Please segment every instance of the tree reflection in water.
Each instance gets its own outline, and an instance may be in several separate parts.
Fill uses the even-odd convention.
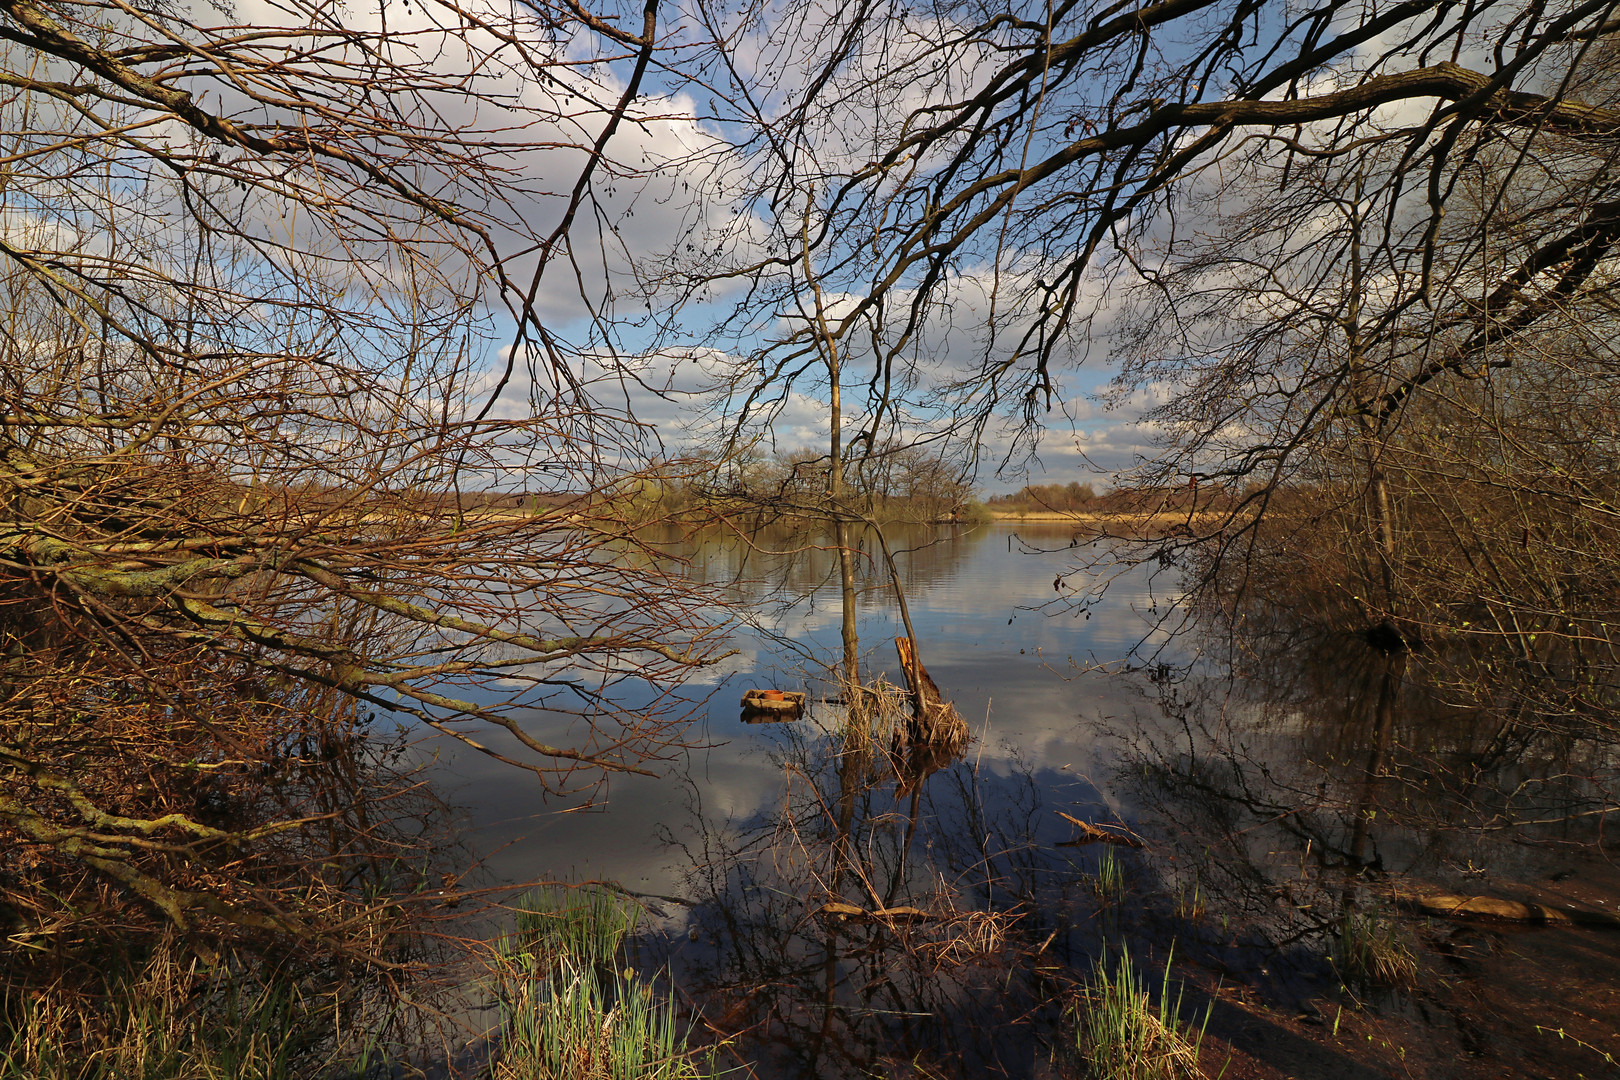
[[[891,752],[880,726],[847,723],[847,709],[824,709],[804,724],[781,726],[771,756],[787,779],[777,808],[739,823],[703,815],[697,841],[679,844],[689,862],[689,892],[700,899],[690,917],[693,946],[678,956],[682,984],[700,1000],[708,1024],[762,1075],[869,1075],[875,1070],[958,1075],[1027,1075],[1046,1062],[1062,1001],[1059,977],[1096,949],[1095,906],[1086,859],[1035,841],[1041,818],[1054,816],[1032,769],[997,777],[967,761]]]
[[[1434,918],[1416,902],[1427,895],[1485,896],[1602,911],[1620,896],[1607,858],[1606,817],[1620,806],[1620,762],[1614,713],[1553,707],[1553,699],[1575,673],[1480,654],[1477,644],[1440,641],[1409,651],[1398,642],[1319,629],[1355,621],[1327,618],[1307,599],[1287,606],[1252,601],[1205,612],[1204,656],[1181,668],[1157,666],[1143,682],[1140,711],[1104,726],[1130,748],[1115,775],[1118,795],[1139,805],[1137,827],[1152,838],[1157,855],[1143,864],[1163,896],[1199,898],[1176,931],[1181,956],[1224,977],[1254,1003],[1319,1021],[1332,1007],[1358,1009],[1358,1023],[1382,1023],[1380,1039],[1400,1056],[1378,1066],[1375,1046],[1318,1074],[1342,1076],[1389,1064],[1415,1076],[1578,1075],[1602,1068],[1602,1053],[1616,1038],[1611,1012],[1593,1003],[1615,993],[1612,974],[1620,949],[1615,932]],[[1386,949],[1392,966],[1376,979],[1347,967],[1346,946]],[[1275,1057],[1275,1046],[1243,1038],[1241,1021],[1228,1016],[1235,1046],[1260,1058]],[[1297,599],[1309,589],[1271,590]]]
[[[975,747],[960,761],[905,760],[825,703],[803,722],[774,727],[771,758],[785,780],[773,809],[733,821],[691,788],[698,829],[675,843],[687,864],[691,938],[672,956],[676,979],[732,1060],[759,1075],[1068,1075],[1078,1068],[1053,1051],[1066,1036],[1064,1014],[1107,943],[1161,971],[1173,952],[1172,986],[1186,983],[1185,1013],[1211,1019],[1203,1055],[1212,1076],[1232,1054],[1235,1075],[1409,1076],[1594,1075],[1616,1033],[1608,1010],[1620,933],[1436,918],[1412,907],[1413,897],[1441,892],[1603,908],[1620,894],[1604,859],[1605,815],[1616,806],[1615,727],[1598,716],[1551,712],[1537,674],[1509,664],[1497,684],[1462,686],[1457,672],[1485,669],[1486,659],[1443,652],[1440,642],[1414,653],[1316,626],[1350,623],[1252,604],[1242,612],[1203,610],[1197,660],[1136,671],[1134,705],[1097,718],[1096,788],[1071,801],[1052,762],[979,770]],[[1056,810],[1101,823],[1123,818],[1146,842],[1144,849],[1054,847]],[[1121,872],[1105,884],[1104,858]]]

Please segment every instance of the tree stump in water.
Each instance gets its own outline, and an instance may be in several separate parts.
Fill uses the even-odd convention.
[[[937,685],[918,660],[914,644],[909,637],[895,638],[901,668],[912,697],[913,717],[906,727],[905,740],[912,746],[927,745],[950,757],[960,752],[969,741],[969,731],[966,723],[953,706],[944,699]]]

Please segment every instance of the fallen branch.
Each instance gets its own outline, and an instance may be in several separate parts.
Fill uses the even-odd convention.
[[[866,922],[903,922],[910,923],[939,920],[940,916],[909,906],[875,909],[870,911],[844,902],[835,901],[827,903],[816,909],[815,914],[843,921]]]
[[[1074,839],[1058,842],[1055,846],[1068,847],[1084,846],[1099,842],[1139,849],[1145,848],[1144,842],[1123,825],[1102,827],[1081,820],[1059,810],[1058,814],[1078,828],[1082,835]]]
[[[1565,924],[1596,927],[1620,928],[1620,915],[1607,911],[1566,906],[1557,907],[1484,896],[1466,896],[1439,893],[1401,899],[1400,902],[1424,914],[1449,918],[1486,918],[1517,922],[1544,924]]]

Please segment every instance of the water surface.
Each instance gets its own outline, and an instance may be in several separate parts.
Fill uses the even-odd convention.
[[[824,549],[776,558],[749,550],[734,539],[712,537],[692,552],[692,573],[731,583],[752,629],[743,625],[733,642],[738,653],[688,682],[685,692],[695,699],[686,749],[654,767],[662,777],[614,776],[599,798],[549,801],[537,793],[533,778],[449,742],[440,745],[435,780],[448,796],[469,808],[472,835],[499,880],[521,881],[582,875],[608,877],[645,891],[678,892],[682,867],[672,861],[661,829],[680,830],[694,790],[708,811],[746,817],[778,798],[782,769],[769,758],[780,733],[742,721],[739,700],[747,688],[810,689],[819,697],[838,693],[826,681],[826,665],[841,655],[836,560]],[[1089,719],[1117,714],[1138,696],[1129,687],[1083,670],[1094,662],[1119,661],[1154,630],[1153,617],[1173,582],[1162,578],[1158,591],[1141,571],[1111,585],[1104,605],[1082,612],[1070,603],[1095,580],[1073,569],[1081,550],[1069,547],[1076,534],[1059,524],[890,531],[924,663],[970,723],[976,737],[970,759],[987,774],[1005,773],[1016,764],[1055,772],[1051,782],[1074,798],[1097,797],[1089,782],[1099,738]],[[860,628],[864,672],[901,682],[893,639],[903,633],[892,592],[873,557],[863,563]],[[836,709],[818,709],[807,723],[836,726]],[[570,727],[559,725],[539,736],[562,742]],[[792,538],[769,538],[764,543],[787,549]]]
[[[466,814],[467,836],[491,881],[604,878],[651,898],[662,929],[645,942],[643,961],[667,968],[729,1064],[765,1076],[1071,1074],[1072,1011],[1096,965],[1129,953],[1146,972],[1171,971],[1189,1012],[1211,1017],[1207,1050],[1238,1076],[1600,1076],[1620,1054],[1613,1003],[1620,931],[1436,918],[1412,908],[1410,897],[1444,891],[1604,909],[1618,898],[1605,830],[1620,759],[1604,730],[1527,723],[1486,694],[1462,702],[1435,677],[1437,657],[1379,652],[1356,629],[1289,623],[1286,603],[1206,621],[1179,612],[1175,567],[1138,567],[1102,583],[1089,566],[1104,551],[1060,524],[890,530],[923,662],[973,729],[964,755],[940,760],[855,734],[825,666],[840,654],[836,563],[824,540],[762,535],[751,550],[734,539],[669,540],[694,575],[725,585],[744,618],[733,657],[691,681],[686,746],[656,765],[659,777],[619,776],[588,797],[542,799],[530,777],[446,745],[432,775]],[[900,682],[892,640],[904,631],[875,543],[867,536],[860,611],[863,675]],[[1362,983],[1328,957],[1350,925],[1376,926],[1411,966],[1395,984]],[[818,702],[798,722],[749,725],[739,713],[740,694],[752,687],[806,690]],[[1142,847],[1084,843],[1074,820],[1127,830]],[[539,737],[565,742],[567,722]]]

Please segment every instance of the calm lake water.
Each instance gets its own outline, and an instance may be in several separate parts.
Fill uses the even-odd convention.
[[[1174,636],[1160,623],[1179,595],[1174,567],[1130,570],[1097,598],[1087,563],[1099,553],[1064,525],[1002,525],[973,529],[895,528],[891,534],[924,664],[974,732],[961,758],[931,761],[847,736],[847,707],[820,700],[797,722],[745,724],[738,701],[747,688],[805,689],[814,699],[837,698],[824,666],[840,654],[836,560],[824,549],[774,556],[716,539],[682,549],[694,575],[725,584],[751,622],[736,633],[737,654],[692,681],[688,745],[655,766],[660,777],[619,776],[589,799],[544,799],[526,774],[441,742],[430,776],[463,816],[463,837],[490,882],[603,879],[653,899],[641,962],[664,971],[701,1020],[698,1038],[724,1040],[718,1064],[769,1076],[1050,1074],[1064,1071],[1068,1005],[1100,961],[1130,955],[1157,989],[1169,964],[1186,1015],[1210,1019],[1205,1064],[1230,1076],[1598,1076],[1620,1059],[1616,1001],[1620,930],[1436,918],[1413,906],[1412,897],[1445,892],[1606,911],[1620,896],[1604,828],[1619,772],[1613,739],[1507,735],[1494,715],[1425,681],[1423,656],[1385,656],[1352,633],[1270,625],[1246,639],[1178,621]],[[900,681],[893,639],[903,633],[892,593],[874,558],[863,564],[860,628],[864,673]],[[1353,926],[1372,934],[1405,965],[1399,979],[1361,982],[1328,956]],[[1076,821],[1127,828],[1143,846],[1086,843]],[[539,738],[566,744],[570,725],[559,720]]]
[[[825,681],[826,665],[842,655],[836,559],[826,550],[773,557],[717,537],[693,553],[693,574],[730,583],[755,626],[738,628],[735,655],[690,680],[684,692],[697,700],[686,741],[696,744],[655,767],[662,777],[614,776],[606,790],[588,800],[548,800],[537,795],[533,777],[444,741],[432,776],[444,796],[468,810],[469,840],[485,857],[494,880],[516,882],[552,878],[608,878],[640,891],[679,894],[687,867],[670,853],[670,834],[689,835],[694,796],[708,813],[744,818],[780,801],[784,773],[775,753],[784,736],[771,726],[744,723],[738,702],[746,688],[809,689],[818,697],[837,694]],[[1094,578],[1072,571],[1083,552],[1070,546],[1074,531],[1057,524],[968,529],[894,528],[891,538],[925,665],[974,730],[969,760],[988,778],[1036,768],[1063,809],[1104,798],[1089,778],[1107,752],[1091,720],[1132,710],[1140,695],[1121,681],[1085,671],[1089,664],[1120,661],[1154,631],[1154,610],[1169,598],[1173,580],[1164,577],[1157,592],[1141,571],[1111,585],[1104,605],[1080,612],[1073,604]],[[860,622],[864,673],[901,681],[893,640],[904,633],[888,580],[875,574],[869,559],[863,572]],[[840,709],[816,706],[799,727],[822,731],[842,725]],[[572,728],[563,724],[539,731],[540,738],[564,744]],[[1063,840],[1071,831],[1054,812],[1044,833]]]

